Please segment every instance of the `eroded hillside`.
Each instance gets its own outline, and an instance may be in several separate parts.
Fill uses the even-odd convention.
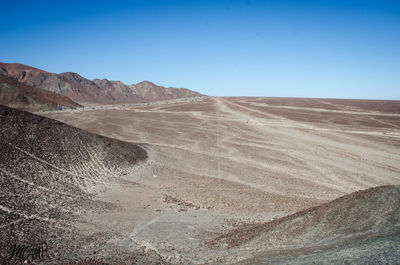
[[[46,244],[48,249],[44,256],[45,260],[55,262],[67,261],[76,258],[77,249],[84,245],[88,239],[100,231],[83,234],[76,222],[86,225],[80,221],[82,214],[112,212],[118,210],[118,206],[114,203],[99,200],[96,196],[98,192],[96,187],[100,184],[108,186],[119,185],[136,185],[127,177],[136,167],[147,159],[147,151],[140,146],[93,134],[53,120],[0,105],[0,158],[0,179],[1,183],[0,198],[0,210],[1,214],[0,223],[0,246],[2,260],[11,263],[20,261],[20,256],[12,254],[12,246],[27,246],[32,248]],[[106,240],[107,236],[98,235]]]

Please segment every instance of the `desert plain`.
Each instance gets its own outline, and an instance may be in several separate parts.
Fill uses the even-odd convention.
[[[400,101],[281,98],[234,97],[200,97],[179,101],[169,101],[147,104],[110,106],[98,105],[85,106],[84,110],[41,113],[46,116],[94,133],[129,142],[146,144],[148,159],[131,177],[137,186],[97,187],[100,198],[119,204],[121,211],[116,213],[90,216],[91,221],[106,229],[116,230],[123,236],[114,238],[113,244],[128,248],[134,245],[144,246],[172,263],[240,262],[253,257],[252,251],[228,254],[231,248],[221,251],[210,250],[208,242],[227,231],[244,225],[271,221],[333,200],[344,195],[378,186],[400,184]],[[342,221],[344,226],[357,220]]]
[[[75,110],[37,112],[33,122],[34,128],[51,127],[57,139],[46,137],[46,130],[39,136],[24,135],[24,141],[16,141],[23,136],[8,137],[12,129],[3,132],[5,141],[3,152],[17,158],[4,164],[0,173],[11,183],[4,187],[22,185],[37,207],[37,198],[45,198],[40,206],[55,212],[45,216],[24,210],[13,211],[12,197],[0,209],[7,216],[0,225],[6,235],[26,228],[22,224],[29,220],[30,231],[42,227],[51,232],[43,239],[53,243],[53,249],[38,262],[65,264],[252,264],[372,263],[394,264],[400,261],[400,101],[287,98],[229,97],[204,97],[136,104],[114,105],[91,104]],[[31,169],[35,172],[46,172],[46,182],[30,176],[25,180],[18,176]],[[23,146],[29,140],[47,147],[35,155],[34,144]],[[103,136],[87,135],[63,123]],[[13,164],[25,163],[23,170],[10,172],[16,168]],[[2,115],[5,119],[11,115],[7,108]],[[66,176],[61,178],[54,170]],[[13,121],[10,126],[22,123]]]

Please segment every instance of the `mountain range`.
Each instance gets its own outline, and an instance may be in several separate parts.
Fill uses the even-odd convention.
[[[89,80],[76,73],[71,72],[67,72],[59,74],[48,72],[43,70],[17,63],[0,63],[0,75],[11,77],[25,85],[35,88],[56,93],[65,96],[78,103],[120,104],[123,103],[135,103],[144,102],[201,96],[200,93],[184,88],[165,87],[156,85],[152,82],[146,81],[130,85],[125,84],[120,81],[113,81],[105,79],[99,79]]]
[[[73,101],[67,97],[60,94],[29,86],[20,82],[14,78],[9,76],[1,75],[0,73],[0,103],[11,107],[23,110],[34,111],[38,111],[55,110],[61,107],[68,109],[73,109],[78,108],[83,106]]]

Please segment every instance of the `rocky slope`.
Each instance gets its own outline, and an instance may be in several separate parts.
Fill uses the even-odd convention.
[[[0,73],[12,77],[25,84],[33,87],[55,92],[68,97],[77,102],[82,103],[102,103],[106,104],[121,103],[132,103],[172,99],[186,97],[194,97],[202,95],[189,89],[174,88],[167,88],[159,86],[147,81],[132,85],[126,85],[119,81],[112,81],[105,79],[102,80],[96,79],[92,81],[83,77],[76,73],[68,72],[59,74],[51,73],[35,68],[20,64],[12,63],[0,63]]]
[[[243,225],[227,233],[220,236],[209,242],[210,246],[218,248],[228,248],[235,252],[243,251],[249,259],[241,264],[302,263],[308,264],[313,263],[341,263],[348,262],[353,264],[364,263],[387,264],[400,259],[400,245],[395,242],[400,242],[400,186],[381,186],[356,192],[339,198],[331,202],[284,217],[270,222]]]
[[[7,105],[7,106],[29,111],[50,110],[57,110],[60,106],[64,109],[74,109],[82,106],[66,97],[56,93],[32,87],[22,83],[18,81],[13,77],[7,76],[0,74],[0,104]]]
[[[147,152],[140,146],[93,134],[53,120],[0,105],[0,239],[0,264],[22,264],[23,260],[32,259],[36,262],[40,260],[46,264],[59,264],[85,256],[81,253],[78,257],[78,252],[85,251],[85,244],[92,244],[93,236],[105,242],[109,238],[80,218],[83,214],[115,211],[117,207],[114,203],[96,199],[98,185],[108,186],[117,185],[136,185],[126,176],[137,168],[138,164],[147,159]],[[30,255],[37,250],[43,255]]]

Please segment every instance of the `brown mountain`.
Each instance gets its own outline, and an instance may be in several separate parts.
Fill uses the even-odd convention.
[[[138,94],[128,86],[123,83],[119,81],[112,81],[105,79],[99,80],[101,79],[94,79],[93,81],[97,86],[105,91],[107,91],[110,99],[119,103],[128,103],[143,102],[145,101],[143,97],[139,94]]]
[[[126,85],[119,81],[111,81],[106,79],[100,80],[99,79],[91,80],[85,78],[75,73],[69,72],[58,74],[48,72],[25,65],[13,63],[0,63],[0,73],[12,77],[25,84],[33,87],[55,92],[68,97],[77,102],[82,103],[103,103],[107,104],[118,103],[132,103],[172,99],[186,97],[194,97],[202,95],[189,89],[173,88],[167,88],[159,86],[147,81],[132,85]]]
[[[57,110],[60,106],[63,108],[68,108],[72,109],[82,107],[79,104],[66,97],[56,93],[37,88],[32,87],[28,85],[22,83],[18,81],[13,77],[7,76],[0,74],[0,104],[5,105],[23,110],[33,111],[44,110]]]
[[[198,93],[184,88],[178,88],[170,87],[166,88],[162,86],[155,85],[154,83],[148,81],[144,81],[137,84],[129,86],[134,92],[142,97],[146,100],[149,101],[161,99],[167,99],[186,98],[196,96],[202,96]]]

